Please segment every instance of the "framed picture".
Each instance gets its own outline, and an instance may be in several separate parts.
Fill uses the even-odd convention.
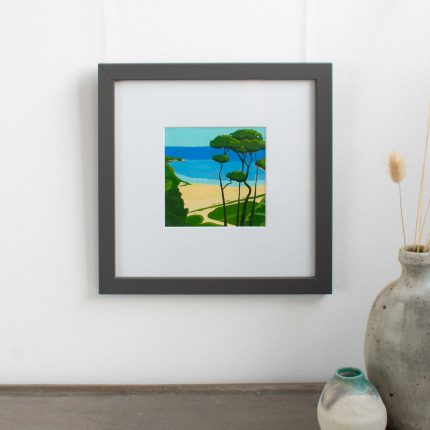
[[[332,267],[332,69],[330,64],[99,64],[99,292],[105,294],[314,294],[331,293]]]

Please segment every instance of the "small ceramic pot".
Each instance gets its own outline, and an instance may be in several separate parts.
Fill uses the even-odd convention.
[[[319,400],[318,409],[318,419],[321,430],[386,430],[387,416],[386,409],[376,389],[365,377],[361,370],[354,368],[342,368],[335,372],[334,376],[326,385]]]

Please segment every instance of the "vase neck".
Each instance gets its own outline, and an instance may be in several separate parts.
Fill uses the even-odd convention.
[[[363,392],[368,390],[368,383],[362,371],[358,369],[354,368],[342,368],[335,372],[334,380],[338,383],[347,386],[351,390],[357,392]]]
[[[401,264],[402,268],[402,276],[417,278],[426,278],[430,280],[430,252],[412,252],[408,250],[412,247],[406,247],[399,250],[399,260]]]
[[[402,276],[405,277],[429,279],[430,282],[430,266],[415,266],[411,265],[401,264],[402,268]]]

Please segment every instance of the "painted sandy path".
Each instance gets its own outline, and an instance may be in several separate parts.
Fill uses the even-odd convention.
[[[186,208],[188,208],[190,212],[199,209],[205,208],[222,204],[222,200],[220,187],[216,185],[196,184],[192,184],[188,185],[182,186],[179,189],[182,195]],[[226,203],[235,202],[237,199],[238,187],[229,186],[224,190],[226,201]],[[265,194],[265,185],[259,185],[257,188],[257,195]],[[245,197],[247,193],[246,187],[242,186],[241,189],[241,200]],[[253,197],[254,187],[252,187],[251,199]]]
[[[222,200],[220,187],[216,185],[196,184],[189,184],[191,185],[181,186],[179,189],[184,200],[185,206],[191,213],[190,215],[196,214],[203,215],[204,221],[223,225],[223,223],[208,218],[208,214],[217,206],[222,204]],[[224,190],[226,203],[236,202],[237,200],[238,187],[233,187],[229,186]],[[265,185],[259,185],[257,188],[257,195],[265,194]],[[241,187],[241,201],[246,195],[247,187]],[[254,187],[250,199],[250,203],[254,194]],[[256,199],[258,203],[261,199],[261,197]]]

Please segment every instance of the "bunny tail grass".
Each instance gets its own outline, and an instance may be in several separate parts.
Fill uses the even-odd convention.
[[[402,198],[401,185],[399,181],[398,185],[399,189],[399,197],[400,211],[402,228],[403,236],[404,246],[406,246],[406,241],[405,228],[403,210]]]
[[[427,157],[428,147],[430,128],[430,104],[429,104],[427,120],[427,125],[425,141],[425,146],[423,160],[421,176],[418,204],[416,216],[415,230],[414,235],[414,243],[416,246],[416,252],[418,252],[420,243],[417,235],[419,229],[419,225],[421,220],[422,203],[424,184]]]
[[[398,152],[392,152],[389,157],[388,164],[390,176],[394,183],[398,184],[399,190],[399,195],[400,211],[402,228],[404,245],[406,246],[406,241],[404,221],[402,200],[401,183],[405,176],[405,164],[404,159]]]
[[[430,207],[430,199],[428,199],[424,216],[422,223],[420,227],[418,242],[419,244],[421,241],[425,226],[427,220],[428,214]]]
[[[391,178],[394,183],[399,183],[404,179],[405,173],[405,166],[404,159],[400,154],[396,152],[392,152],[389,157],[388,165]]]

